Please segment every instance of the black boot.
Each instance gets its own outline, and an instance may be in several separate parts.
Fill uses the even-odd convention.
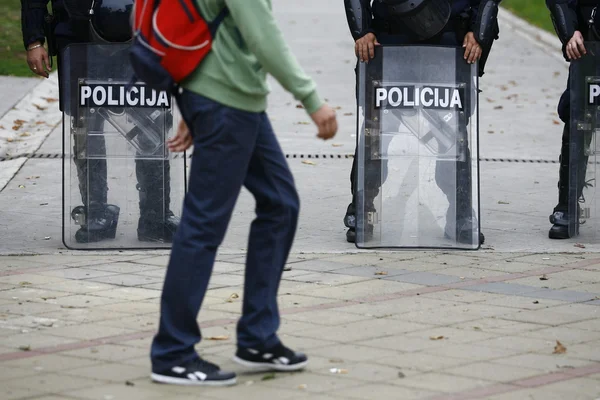
[[[117,206],[93,202],[90,203],[87,207],[83,206],[76,207],[71,214],[76,224],[82,225],[75,235],[75,239],[77,243],[86,243],[97,242],[106,239],[114,239],[116,235],[116,231],[118,223],[120,209]]]
[[[344,224],[348,229],[346,233],[346,237],[348,242],[352,243],[356,243],[356,226],[357,228],[356,212],[354,203],[350,203],[347,209],[346,214],[344,218]],[[367,223],[364,229],[365,240],[368,241],[373,237],[374,228],[373,224]],[[368,208],[369,213],[375,211],[374,205]],[[361,227],[358,228],[361,229]]]
[[[173,236],[177,229],[180,221],[170,209],[170,165],[168,161],[158,160],[136,160],[136,172],[138,180],[137,188],[139,192],[140,200],[139,204],[140,210],[140,215],[137,232],[139,241],[156,242],[172,242]]]
[[[591,136],[587,138],[582,134],[579,141],[572,144],[577,147],[571,150],[570,130],[568,124],[565,124],[562,139],[561,153],[559,159],[560,164],[559,169],[559,179],[558,186],[559,198],[558,203],[549,219],[552,224],[548,234],[549,238],[554,239],[566,239],[579,234],[579,220],[581,209],[577,206],[578,212],[577,216],[569,215],[570,195],[570,185],[571,179],[577,180],[577,192],[572,193],[573,196],[577,196],[578,201],[582,201],[583,197],[583,190],[587,185],[585,177],[587,169],[588,156],[585,155],[584,149],[589,143]],[[570,153],[573,152],[580,159],[577,170],[571,170],[570,165]]]

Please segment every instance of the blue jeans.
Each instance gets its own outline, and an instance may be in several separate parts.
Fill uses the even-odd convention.
[[[256,199],[256,218],[251,225],[246,264],[242,315],[237,326],[237,346],[259,349],[268,349],[280,344],[276,334],[280,321],[276,298],[282,273],[295,235],[299,210],[299,200],[292,175],[273,131],[266,113],[254,113],[234,109],[185,90],[177,99],[183,117],[194,134],[194,150],[190,173],[189,190],[185,197],[181,222],[175,235],[161,299],[160,328],[152,343],[151,356],[154,371],[162,371],[198,357],[193,347],[201,340],[197,317],[209,283],[217,250],[223,239],[236,201],[243,184]]]

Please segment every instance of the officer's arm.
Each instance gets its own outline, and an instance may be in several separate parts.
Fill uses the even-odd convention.
[[[357,40],[369,33],[374,33],[372,26],[372,19],[371,0],[344,0],[347,19],[350,30],[354,40]]]
[[[497,39],[497,34],[496,29],[497,25],[498,7],[502,0],[481,0],[477,6],[473,7],[475,12],[474,15],[474,19],[472,25],[472,31],[474,34],[475,38],[484,50],[490,48],[494,40]]]
[[[573,0],[546,0],[546,5],[550,11],[554,27],[557,34],[564,47],[573,36],[576,30],[578,30],[577,16],[575,8],[577,2]]]
[[[44,33],[44,18],[47,13],[47,8],[48,0],[21,0],[21,17],[23,42],[26,49],[33,43],[37,42],[44,43],[45,36]]]

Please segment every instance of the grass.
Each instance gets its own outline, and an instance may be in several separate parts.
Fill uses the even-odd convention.
[[[535,25],[553,33],[554,31],[552,21],[544,0],[503,0],[501,5],[515,14],[525,19]]]
[[[8,75],[30,77],[34,76],[29,69],[26,62],[26,53],[23,46],[20,19],[20,0],[0,0],[0,75]],[[552,32],[553,28],[549,13],[543,0],[504,0],[501,5],[510,10],[519,16],[542,28]]]

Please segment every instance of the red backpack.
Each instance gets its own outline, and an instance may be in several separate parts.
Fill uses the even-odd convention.
[[[211,50],[214,36],[220,24],[228,14],[228,9],[224,8],[213,22],[208,23],[201,14],[195,0],[135,0],[133,15],[133,40],[129,53],[136,80],[140,80],[159,89],[172,91],[176,89],[179,83],[193,72]]]

